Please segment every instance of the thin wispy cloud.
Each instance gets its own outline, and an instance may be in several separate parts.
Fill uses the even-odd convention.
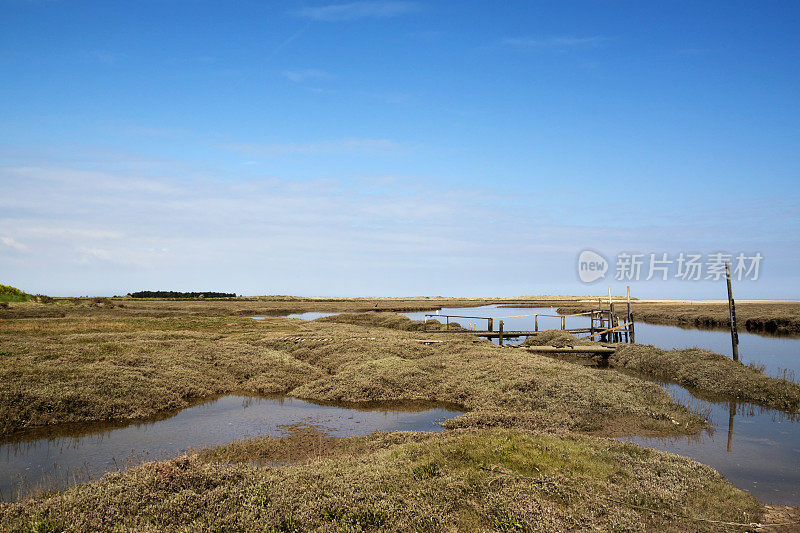
[[[503,40],[502,44],[508,46],[524,48],[556,49],[561,48],[590,47],[598,46],[609,39],[599,36],[585,37],[559,36],[555,37],[538,38],[528,37],[508,38]]]
[[[26,245],[18,242],[11,237],[5,236],[0,237],[0,242],[7,247],[21,251],[25,251],[28,249]]]
[[[322,70],[316,69],[300,69],[298,70],[287,70],[283,72],[284,77],[295,83],[299,83],[307,81],[317,81],[331,78],[332,76],[328,73]]]
[[[323,155],[348,154],[379,155],[391,153],[399,150],[402,146],[391,139],[375,138],[345,138],[341,139],[304,143],[279,143],[257,144],[245,143],[229,145],[229,149],[246,154],[253,157],[268,157],[286,155]]]
[[[414,2],[391,0],[366,1],[305,7],[295,12],[299,16],[313,20],[322,21],[348,21],[362,19],[373,19],[393,17],[410,13],[418,10],[419,6]]]

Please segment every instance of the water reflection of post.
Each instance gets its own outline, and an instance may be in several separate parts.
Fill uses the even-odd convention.
[[[732,452],[733,434],[734,418],[736,411],[736,406],[735,402],[729,402],[729,420],[728,431],[727,452]]]

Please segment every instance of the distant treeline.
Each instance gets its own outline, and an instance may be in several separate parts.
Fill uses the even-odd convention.
[[[206,291],[208,292],[190,292],[168,291],[139,291],[128,294],[134,298],[184,298],[188,299],[203,298],[231,298],[236,297],[236,293],[229,293]]]

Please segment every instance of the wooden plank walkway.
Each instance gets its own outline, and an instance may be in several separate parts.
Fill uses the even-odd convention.
[[[475,330],[436,330],[426,331],[425,334],[438,333],[455,333],[470,334],[481,337],[490,338],[498,338],[501,334],[499,331]],[[503,338],[510,337],[530,336],[539,334],[542,331],[502,331]],[[575,329],[571,329],[559,330],[569,333],[590,333],[590,328],[577,328]]]

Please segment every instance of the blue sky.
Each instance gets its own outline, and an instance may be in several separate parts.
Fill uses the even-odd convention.
[[[221,2],[187,1],[88,2],[0,0],[0,282],[52,295],[117,294],[140,289],[223,290],[244,294],[509,296],[527,294],[596,294],[628,284],[610,279],[586,286],[577,279],[576,256],[590,247],[613,261],[618,253],[762,253],[760,279],[735,284],[738,298],[800,298],[797,263],[800,217],[800,4],[789,2],[627,2],[421,2],[386,0],[355,2]],[[632,292],[640,297],[724,298],[724,282],[632,281]]]

